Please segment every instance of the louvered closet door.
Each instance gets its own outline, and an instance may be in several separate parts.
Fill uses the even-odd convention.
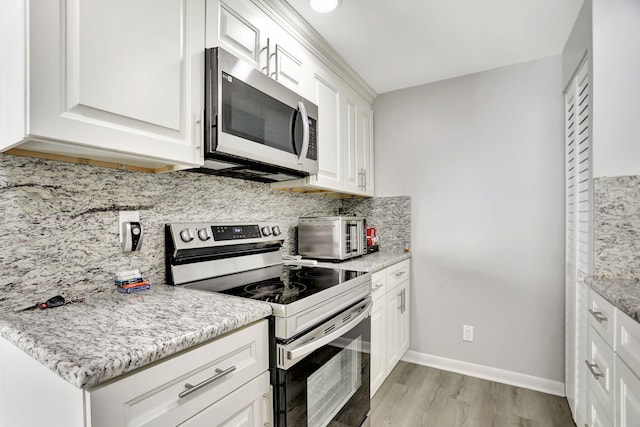
[[[587,420],[587,376],[586,366],[588,338],[588,288],[583,279],[592,273],[592,238],[591,129],[591,91],[588,60],[581,67],[565,95],[566,191],[566,327],[565,377],[567,397],[577,425],[584,425]]]

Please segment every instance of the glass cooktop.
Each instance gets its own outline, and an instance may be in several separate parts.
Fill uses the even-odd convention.
[[[365,272],[329,268],[288,265],[278,265],[214,278],[186,285],[185,287],[221,293],[273,303],[282,304],[289,304],[366,274]]]

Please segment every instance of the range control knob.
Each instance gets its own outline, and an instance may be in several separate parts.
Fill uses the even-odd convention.
[[[187,243],[190,242],[195,239],[195,234],[193,229],[185,229],[180,232],[180,236],[182,240],[182,241]]]
[[[281,234],[281,230],[280,230],[279,226],[275,226],[272,228],[272,232],[274,236],[277,236]]]
[[[271,235],[271,228],[267,226],[265,226],[261,229],[263,236],[267,237],[267,236]]]
[[[197,231],[198,236],[201,241],[205,241],[209,240],[212,236],[211,237],[211,233],[208,228],[202,228]]]

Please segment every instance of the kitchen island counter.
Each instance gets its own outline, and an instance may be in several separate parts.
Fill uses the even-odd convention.
[[[155,285],[150,290],[131,295],[119,294],[115,289],[87,296],[84,301],[51,309],[16,312],[16,305],[3,302],[0,314],[0,336],[17,347],[68,382],[80,388],[96,385],[254,322],[271,315],[271,307],[266,303],[217,294],[184,289],[163,285]]]
[[[624,313],[638,322],[640,322],[640,280],[636,279],[590,277],[585,280],[592,288],[596,292]]]

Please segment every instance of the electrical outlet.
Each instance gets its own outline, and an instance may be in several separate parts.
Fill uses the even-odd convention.
[[[473,326],[467,325],[463,325],[463,341],[473,342]]]

